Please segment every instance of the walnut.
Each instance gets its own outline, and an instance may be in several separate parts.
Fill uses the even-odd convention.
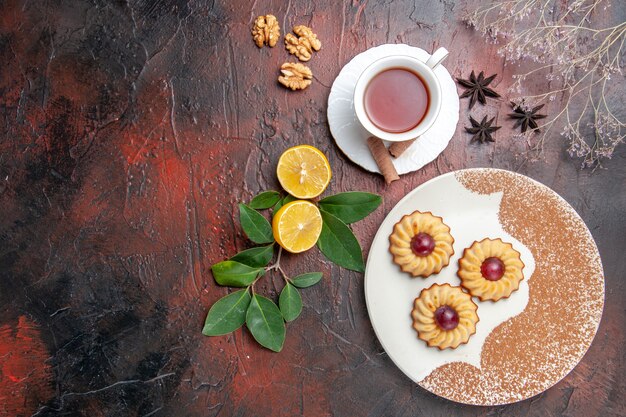
[[[301,44],[298,38],[290,33],[285,36],[285,45],[290,54],[294,55],[301,61],[305,62],[310,60],[311,56],[311,50],[310,45],[305,45],[306,40]]]
[[[306,66],[300,63],[284,63],[281,67],[282,76],[279,76],[278,81],[286,87],[292,90],[298,90],[307,88],[311,84],[313,75],[310,69]]]
[[[271,47],[274,47],[280,37],[280,29],[276,17],[273,15],[269,14],[264,16],[258,16],[254,23],[252,30],[253,39],[258,47],[261,48],[265,43]]]
[[[303,25],[298,25],[293,28],[293,31],[300,37],[298,38],[291,34],[286,34],[285,41],[286,49],[292,54],[296,56],[301,61],[308,61],[311,57],[312,51],[319,51],[321,48],[321,43],[317,37],[317,35],[313,33],[311,29]]]
[[[313,50],[318,51],[321,49],[322,45],[317,36],[312,30],[312,29],[306,26],[302,25],[298,25],[293,28],[293,32],[297,34],[301,38],[305,38],[311,46]]]

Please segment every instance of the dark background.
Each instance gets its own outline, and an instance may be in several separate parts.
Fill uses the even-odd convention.
[[[432,163],[386,188],[381,178],[365,172],[338,151],[327,128],[325,109],[330,86],[342,66],[357,53],[383,43],[408,43],[431,51],[442,45],[451,51],[445,64],[453,76],[467,76],[471,69],[499,74],[495,87],[504,94],[516,69],[505,66],[494,47],[460,23],[464,5],[449,1],[133,1],[4,1],[0,8],[0,416],[250,416],[254,415],[419,416],[611,416],[626,415],[625,317],[626,147],[622,146],[602,170],[584,171],[566,155],[566,142],[556,133],[547,145],[544,162],[528,163],[518,155],[527,145],[513,138],[505,99],[472,110],[474,117],[495,116],[502,127],[494,144],[472,145],[461,127],[467,123],[466,101],[462,102],[461,120],[449,147]],[[291,274],[322,269],[324,282],[303,292],[305,306],[301,318],[289,325],[286,345],[280,355],[260,348],[245,329],[225,337],[207,338],[200,333],[208,307],[228,291],[214,284],[209,266],[248,246],[236,219],[237,205],[260,190],[277,187],[274,171],[278,156],[288,147],[305,142],[327,153],[335,176],[328,192],[360,190],[384,194],[385,202],[373,215],[353,227],[366,253],[378,226],[392,206],[411,189],[442,173],[466,167],[499,167],[523,173],[553,188],[575,208],[588,225],[600,249],[606,274],[606,300],[603,320],[591,349],[570,375],[543,394],[511,406],[483,408],[459,405],[431,395],[404,376],[384,353],[371,328],[364,303],[363,276],[332,265],[315,249],[301,256],[286,257],[284,267]],[[324,45],[309,63],[316,80],[303,92],[289,92],[276,82],[280,63],[293,60],[282,47],[257,49],[250,36],[250,25],[258,14],[275,13],[285,34],[295,23],[311,25]],[[280,277],[266,277],[259,290],[273,297],[282,287]],[[613,15],[626,15],[623,4],[613,0]],[[562,104],[557,101],[546,111],[553,112]],[[536,90],[546,87],[538,78]]]

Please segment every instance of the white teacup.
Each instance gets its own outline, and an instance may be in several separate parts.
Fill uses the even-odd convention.
[[[382,58],[369,65],[363,72],[357,81],[354,93],[354,106],[357,117],[362,126],[372,135],[384,140],[395,142],[405,141],[414,139],[425,133],[433,124],[440,112],[442,100],[441,85],[433,70],[447,57],[448,51],[442,47],[434,52],[425,63],[420,60],[411,56],[403,55],[393,55]],[[365,107],[365,92],[370,82],[375,76],[384,71],[392,68],[403,68],[417,74],[426,86],[429,94],[429,106],[422,120],[413,128],[407,131],[399,133],[394,133],[383,130],[376,126],[368,117]]]

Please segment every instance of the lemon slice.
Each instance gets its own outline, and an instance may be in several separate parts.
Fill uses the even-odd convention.
[[[280,208],[273,218],[273,234],[276,241],[286,250],[292,253],[298,253],[303,252],[313,247],[316,243],[320,235],[322,228],[322,218],[319,210],[316,205],[308,201],[301,200],[297,200],[287,204]]]
[[[321,151],[314,147],[307,145],[300,145],[286,150],[281,156],[278,162],[277,169],[278,180],[285,191],[297,198],[304,199],[308,199],[316,197],[322,193],[328,185],[332,176],[330,166],[326,157]]]

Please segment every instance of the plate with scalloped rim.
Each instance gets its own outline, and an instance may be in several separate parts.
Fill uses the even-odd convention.
[[[414,382],[437,395],[462,403],[478,405],[501,405],[526,399],[545,391],[566,376],[582,358],[594,338],[601,318],[604,302],[604,280],[601,260],[593,238],[583,221],[569,204],[551,189],[523,175],[503,170],[485,168],[456,171],[436,177],[408,193],[390,212],[381,225],[371,245],[365,273],[365,293],[367,308],[375,333],[392,361]],[[497,302],[473,300],[478,306],[477,331],[466,344],[453,349],[428,348],[412,327],[411,312],[414,300],[422,289],[438,284],[461,285],[457,276],[458,262],[464,248],[485,237],[502,238],[520,252],[525,267],[520,289],[507,298]],[[455,252],[448,265],[438,274],[425,278],[413,278],[393,263],[388,240],[395,223],[415,210],[432,212],[450,226]]]
[[[348,158],[368,171],[376,173],[381,173],[366,144],[366,139],[371,135],[361,126],[354,111],[353,96],[356,83],[363,70],[377,59],[392,55],[408,55],[426,61],[431,54],[422,49],[403,44],[385,44],[367,50],[359,54],[344,66],[333,83],[328,99],[327,116],[331,133],[338,146]],[[409,147],[400,157],[392,159],[398,174],[404,174],[418,170],[436,158],[447,146],[454,134],[459,118],[459,100],[455,82],[444,65],[445,61],[433,71],[441,83],[443,101],[440,113],[432,127]]]

